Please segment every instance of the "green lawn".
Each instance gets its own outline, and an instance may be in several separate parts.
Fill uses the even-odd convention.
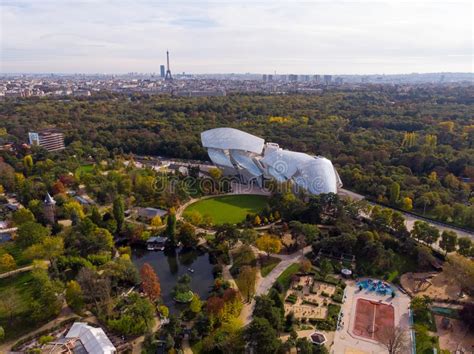
[[[292,276],[300,271],[300,264],[298,263],[292,263],[288,268],[283,271],[281,275],[277,278],[276,282],[281,284],[281,285],[285,290],[289,288],[291,281]]]
[[[82,165],[76,169],[76,172],[79,173],[92,173],[95,165],[93,164],[85,164],[87,165]]]
[[[273,257],[263,257],[260,261],[261,266],[260,270],[262,277],[266,277],[278,264],[281,260],[279,258]]]
[[[9,253],[15,260],[17,267],[17,268],[25,266],[31,264],[31,260],[23,257],[23,249],[19,248],[13,241],[9,241],[11,242],[6,242],[1,245],[0,246],[0,256],[6,253]]]
[[[31,290],[30,285],[32,277],[31,272],[26,272],[18,275],[9,277],[4,279],[0,279],[0,297],[1,301],[0,312],[0,324],[5,330],[5,336],[6,340],[18,337],[28,332],[36,326],[29,317],[30,311],[29,304],[31,301]]]
[[[190,211],[197,211],[203,216],[208,215],[210,216],[214,225],[218,225],[226,223],[234,224],[239,223],[245,220],[247,214],[255,214],[260,212],[264,209],[268,202],[268,197],[257,195],[230,195],[228,196],[222,196],[201,200],[188,206],[184,212],[184,218]]]

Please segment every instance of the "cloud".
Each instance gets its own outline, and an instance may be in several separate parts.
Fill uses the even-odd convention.
[[[164,61],[166,48],[171,51],[172,69],[181,72],[233,72],[326,73],[381,73],[423,71],[472,71],[473,44],[471,19],[472,5],[468,2],[443,3],[433,2],[359,2],[317,1],[312,2],[290,1],[236,1],[208,2],[204,1],[90,0],[86,1],[32,0],[15,1],[3,0],[0,5],[1,19],[1,72],[33,71],[61,72],[156,72]]]

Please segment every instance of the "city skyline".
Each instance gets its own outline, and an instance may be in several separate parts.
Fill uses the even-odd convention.
[[[312,74],[388,74],[440,72],[472,72],[472,5],[466,1],[447,4],[416,2],[336,2],[290,3],[285,1],[252,3],[248,1],[237,1],[221,3],[180,1],[157,4],[147,1],[85,1],[73,2],[47,1],[39,3],[26,1],[3,1],[0,7],[2,20],[1,31],[1,72],[52,73],[99,73],[160,72],[160,65],[166,64],[166,50],[170,51],[172,73],[225,73]]]

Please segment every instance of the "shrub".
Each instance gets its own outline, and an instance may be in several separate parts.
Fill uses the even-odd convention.
[[[43,345],[48,343],[52,341],[53,341],[54,337],[50,335],[43,335],[45,336],[41,336],[38,341],[40,345]]]
[[[297,301],[297,296],[294,294],[290,294],[286,299],[285,301],[291,303],[291,304],[295,304]]]

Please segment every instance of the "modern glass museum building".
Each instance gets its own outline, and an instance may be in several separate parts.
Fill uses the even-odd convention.
[[[298,187],[304,189],[311,194],[336,193],[342,186],[341,180],[331,161],[321,156],[314,156],[304,153],[296,152],[282,149],[275,143],[265,143],[264,139],[233,128],[217,128],[201,132],[202,145],[207,149],[209,157],[216,166],[222,170],[224,175],[236,176],[243,183],[256,183],[262,186],[265,179],[273,179],[280,182],[291,181]]]

